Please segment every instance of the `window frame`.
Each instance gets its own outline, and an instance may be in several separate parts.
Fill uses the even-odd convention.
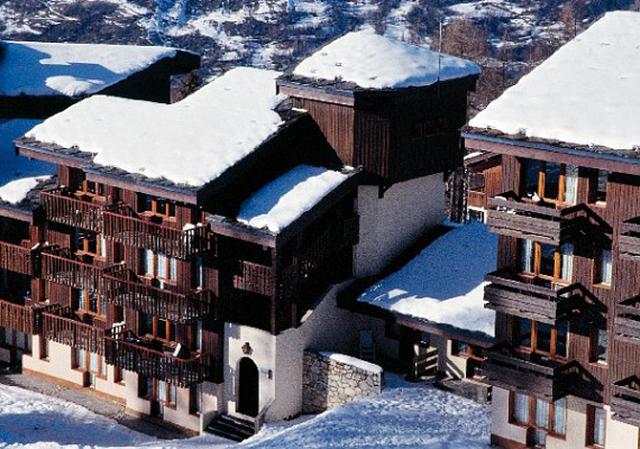
[[[176,328],[176,324],[170,320],[165,319],[161,319],[157,316],[154,315],[141,313],[140,318],[141,321],[147,321],[151,317],[150,323],[151,325],[151,333],[147,332],[146,331],[144,335],[152,338],[158,340],[169,343],[176,343],[175,339],[177,330]],[[164,322],[164,337],[158,332],[162,325],[161,322]],[[145,328],[147,327],[147,324],[144,324]],[[170,339],[173,335],[174,339]],[[145,331],[148,329],[144,329]]]
[[[160,253],[157,253],[148,249],[141,249],[142,255],[142,276],[151,279],[155,278],[164,283],[174,285],[177,283],[178,271],[178,262],[177,258]],[[160,271],[159,263],[162,258],[164,258],[164,272],[170,277],[163,277],[159,275]],[[149,254],[151,254],[151,272],[149,272]]]
[[[611,248],[600,248],[596,258],[594,258],[593,269],[593,285],[603,288],[612,288],[613,278],[613,254]],[[604,255],[607,251],[609,255],[609,277],[608,281],[604,279],[603,273],[604,261],[603,255]]]
[[[552,359],[563,360],[561,361],[568,360],[570,339],[570,334],[569,323],[566,321],[567,330],[566,334],[567,334],[565,346],[567,355],[560,355],[557,353],[558,339],[558,330],[557,326],[551,326],[550,345],[549,343],[550,351],[543,351],[538,348],[538,324],[546,325],[542,323],[525,318],[516,317],[512,322],[512,340],[515,348],[523,352],[541,355]],[[531,342],[529,346],[523,346],[518,343],[519,329],[518,323],[525,320],[530,322],[530,338]]]
[[[606,412],[604,408],[590,404],[587,404],[586,423],[586,427],[585,444],[587,447],[596,448],[600,449],[605,447],[607,429],[606,422]],[[604,431],[602,436],[604,440],[602,444],[596,443],[595,441],[596,427],[596,411],[599,410],[603,413],[604,427]]]
[[[145,194],[141,194],[141,196],[138,209],[140,214],[149,218],[154,217],[160,218],[164,221],[177,221],[177,204],[170,200]],[[165,212],[159,211],[161,203],[164,203]]]
[[[548,409],[547,428],[537,424],[537,414],[536,401],[541,399],[539,399],[533,396],[512,391],[509,391],[509,409],[508,422],[513,425],[545,431],[546,434],[559,439],[566,439],[566,433],[567,411],[566,398],[562,398],[555,401],[551,401],[541,400],[547,404],[548,404]],[[528,417],[528,422],[524,423],[519,421],[514,417],[515,413],[515,397],[517,393],[528,397],[528,407],[527,411]],[[556,432],[555,427],[556,409],[558,408],[556,402],[561,400],[565,400],[564,410],[565,416],[564,420],[565,424],[565,433],[560,433]]]
[[[91,373],[100,379],[106,380],[108,376],[108,369],[105,358],[104,356],[99,354],[77,348],[75,348],[72,354],[73,354],[72,367],[74,370]],[[94,354],[97,358],[96,370],[94,371],[91,367],[91,355]],[[81,350],[83,353],[83,358],[80,354]],[[82,357],[84,360],[81,361]]]
[[[165,381],[159,381],[158,379],[140,375],[139,378],[138,397],[150,401],[157,401],[162,403],[166,407],[173,409],[177,409],[177,387],[169,382]],[[160,400],[160,393],[161,383],[164,384],[164,399]],[[140,386],[145,383],[145,391],[143,393]],[[173,388],[173,401],[171,401],[172,396],[170,392]],[[149,391],[149,387],[151,387],[151,391]]]
[[[554,262],[553,275],[541,273],[542,257],[542,247],[543,243],[531,240],[523,239],[518,239],[520,243],[518,246],[518,259],[520,264],[524,256],[522,253],[522,243],[527,242],[531,242],[532,248],[532,271],[521,271],[520,274],[526,277],[535,278],[551,282],[552,284],[564,286],[571,285],[574,275],[573,263],[570,275],[570,279],[562,279],[562,259],[563,255],[562,250],[562,245],[554,247]],[[570,256],[573,257],[573,251]]]
[[[101,320],[106,320],[108,312],[107,306],[108,308],[109,301],[94,292],[96,300],[96,311],[91,310],[91,294],[90,290],[78,290],[78,300],[77,309],[76,309],[79,313],[91,315]]]
[[[523,180],[522,189],[526,190],[528,186],[526,184],[526,173],[528,169],[527,165],[528,161],[534,161],[539,164],[537,179],[537,188],[535,192],[544,202],[558,205],[562,205],[566,204],[565,192],[566,190],[566,182],[567,164],[561,163],[556,163],[534,159],[526,159],[523,168],[522,178]],[[548,164],[554,164],[560,166],[560,173],[558,179],[558,196],[555,198],[545,196],[546,192],[547,168]]]
[[[596,327],[593,331],[590,336],[590,349],[589,353],[590,363],[591,363],[603,366],[609,366],[609,358],[610,354],[609,347],[610,340],[608,330],[607,328]],[[601,332],[605,332],[607,339],[607,345],[605,353],[605,360],[600,360],[598,352],[599,346],[599,338]]]

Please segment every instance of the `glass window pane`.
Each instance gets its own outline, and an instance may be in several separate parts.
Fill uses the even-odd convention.
[[[606,329],[598,329],[597,337],[596,360],[601,363],[608,363],[608,333]]]
[[[546,401],[540,399],[536,399],[536,411],[535,422],[538,427],[548,428],[549,422],[549,403]]]
[[[172,257],[169,257],[169,261],[170,271],[169,279],[174,280],[178,279],[177,278],[177,262],[176,258]]]
[[[594,439],[593,443],[599,445],[604,446],[605,438],[605,416],[604,409],[600,408],[595,408],[594,413],[594,427],[593,431]]]
[[[554,402],[554,417],[553,430],[555,433],[563,435],[566,434],[566,399],[562,398]]]
[[[599,170],[597,182],[596,201],[602,202],[606,202],[606,195],[608,180],[609,172],[603,170]]]
[[[526,196],[531,196],[538,193],[539,175],[541,168],[541,162],[536,160],[526,160],[524,166],[524,179],[525,184],[524,186]]]
[[[607,249],[603,249],[601,252],[600,263],[600,270],[599,277],[601,283],[609,285],[611,284],[612,276],[612,263],[611,250]]]
[[[157,257],[158,261],[158,277],[161,278],[166,279],[167,277],[167,260],[165,255],[159,253]]]
[[[515,422],[522,423],[529,423],[529,400],[528,396],[520,393],[514,393],[514,403],[513,418]]]
[[[554,274],[555,261],[555,257],[556,247],[552,245],[546,244],[540,244],[541,249],[540,274],[552,277]]]
[[[568,282],[572,281],[573,273],[573,244],[569,243],[566,243],[561,246],[560,253],[561,251],[561,257],[560,278]]]
[[[519,240],[520,244],[520,268],[521,272],[532,273],[533,271],[533,242],[529,240]]]
[[[542,352],[547,352],[547,353],[551,351],[551,336],[552,326],[548,324],[544,323],[536,323],[537,328],[537,332],[536,349]]]
[[[146,251],[145,249],[144,260],[144,268],[145,274],[152,276],[154,275],[154,255],[153,251],[147,249]]]
[[[531,347],[531,321],[527,319],[518,318],[516,324],[516,345],[521,346],[527,347]]]
[[[162,401],[166,401],[167,397],[167,393],[166,384],[163,380],[158,380],[158,400]]]
[[[568,322],[564,321],[559,323],[556,327],[557,334],[556,339],[556,350],[555,352],[557,356],[567,357],[568,326],[569,328]]]
[[[547,162],[545,165],[545,184],[544,197],[551,199],[558,199],[560,174],[561,174],[561,165]]]
[[[578,171],[577,166],[567,165],[565,168],[565,190],[564,201],[569,204],[576,204],[577,198]]]

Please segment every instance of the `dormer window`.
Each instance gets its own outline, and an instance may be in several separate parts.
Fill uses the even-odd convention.
[[[93,200],[94,199],[105,199],[105,188],[104,184],[99,183],[92,181],[86,180],[79,181],[76,187],[76,196],[80,197],[83,199]]]
[[[176,216],[176,207],[174,202],[148,195],[141,195],[139,205],[139,211],[145,215],[159,217],[163,219],[174,219]]]

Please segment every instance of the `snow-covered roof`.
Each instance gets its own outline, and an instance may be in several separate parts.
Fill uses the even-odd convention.
[[[247,68],[236,68],[218,78],[182,101],[169,105],[144,101],[102,96],[92,96],[51,117],[30,131],[26,136],[40,142],[55,144],[65,148],[76,146],[82,151],[95,154],[93,162],[100,165],[116,167],[127,172],[143,175],[149,178],[164,178],[176,184],[201,186],[213,180],[253,151],[282,125],[283,121],[275,109],[282,99],[275,91],[275,80],[279,72]]]
[[[484,308],[484,278],[486,274],[496,270],[497,248],[497,238],[481,223],[472,223],[467,225],[456,227],[430,244],[415,258],[396,272],[377,282],[365,291],[357,300],[391,311],[473,332],[481,332],[489,336],[494,336],[495,312]]]
[[[351,356],[339,353],[324,351],[320,353],[322,356],[339,363],[351,366],[372,373],[380,374],[384,371],[379,365]]]
[[[20,95],[41,96],[61,95],[75,97],[96,93],[122,80],[162,59],[175,56],[178,50],[174,48],[96,44],[80,44],[33,42],[4,41],[0,43],[0,96],[16,96]]]
[[[0,203],[5,202],[16,205],[26,198],[27,194],[37,186],[40,182],[50,178],[55,172],[55,166],[39,161],[35,161],[15,154],[13,140],[23,134],[31,128],[41,122],[41,120],[27,119],[13,119],[9,120],[0,120]]]
[[[507,134],[522,134],[528,137],[553,140],[582,145],[593,145],[618,149],[630,149],[640,146],[640,129],[636,120],[640,115],[640,13],[618,11],[608,13],[588,29],[558,50],[552,56],[506,91],[470,121],[470,126],[477,128],[491,128]]]
[[[348,81],[366,89],[400,88],[425,86],[433,84],[439,80],[447,80],[479,74],[480,70],[477,64],[467,60],[435,52],[429,49],[376,34],[372,27],[359,31],[349,33],[333,41],[300,63],[293,71],[294,75],[315,79]]]
[[[347,174],[321,167],[306,165],[302,164],[267,184],[254,193],[242,203],[237,217],[237,221],[256,228],[266,228],[273,232],[279,232],[317,204],[328,194],[349,178]]]

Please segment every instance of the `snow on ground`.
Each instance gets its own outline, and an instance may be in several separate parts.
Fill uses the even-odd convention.
[[[507,134],[523,134],[530,137],[558,140],[569,143],[606,146],[615,149],[630,149],[640,147],[640,129],[636,123],[640,112],[640,12],[618,12],[609,13],[558,51],[507,91],[469,122],[472,127],[497,129]]]
[[[42,121],[31,119],[12,119],[10,120],[0,120],[0,201],[5,201],[13,204],[18,203],[24,199],[29,191],[37,185],[38,181],[45,180],[55,173],[55,165],[29,159],[15,154],[13,140],[19,137]]]
[[[486,274],[496,270],[497,248],[497,239],[482,223],[471,223],[455,228],[431,243],[415,258],[399,270],[369,287],[358,299],[378,307],[439,323],[450,325],[465,330],[482,332],[490,336],[494,335],[495,312],[484,308],[484,278]]]
[[[462,59],[446,55],[441,55],[428,49],[376,34],[372,28],[367,28],[361,31],[349,33],[327,45],[299,64],[294,70],[294,74],[308,78],[330,80],[338,79],[354,83],[363,88],[379,89],[429,85],[435,83],[438,79],[445,80],[463,77],[479,73],[479,68],[475,63]]]
[[[130,448],[163,449],[227,449],[234,448],[291,449],[366,449],[371,448],[400,449],[489,449],[490,415],[488,407],[433,388],[404,382],[394,375],[387,375],[387,387],[380,396],[348,404],[316,416],[304,416],[294,420],[267,424],[258,435],[238,445],[211,435],[181,440],[160,440],[132,431],[110,419],[95,414],[80,406],[15,387],[0,385],[0,448],[25,449],[126,449]]]
[[[241,204],[237,219],[240,222],[256,228],[266,228],[273,232],[279,232],[317,204],[328,194],[346,180],[349,175],[321,167],[311,166],[302,164],[270,182],[255,192]]]
[[[283,98],[275,94],[275,81],[279,72],[237,67],[183,100],[170,105],[97,95],[81,101],[32,129],[27,135],[42,142],[54,143],[69,148],[76,145],[83,151],[95,154],[94,162],[106,166],[114,166],[132,173],[138,173],[151,178],[165,178],[177,184],[200,186],[214,179],[250,153],[278,129],[282,121],[275,108]]]
[[[30,42],[5,41],[0,43],[4,56],[0,62],[0,95],[15,96],[23,94],[36,96],[53,95],[80,96],[97,92],[120,81],[162,59],[176,55],[176,49],[160,47],[124,46],[97,44],[69,44]]]

